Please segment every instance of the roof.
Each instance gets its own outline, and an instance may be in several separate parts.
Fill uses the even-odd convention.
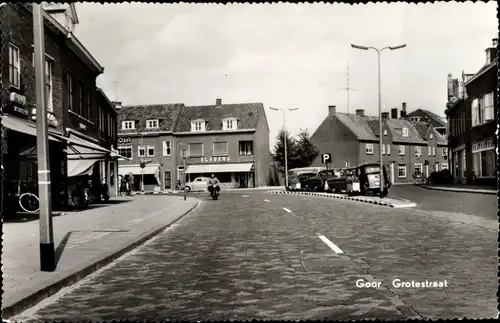
[[[477,79],[491,69],[492,69],[497,66],[498,61],[498,57],[497,57],[490,63],[483,66],[478,72],[474,74],[475,75],[465,82],[464,81],[464,86],[466,86],[470,84],[472,82]]]
[[[447,138],[438,132],[434,129],[433,128],[434,134],[435,139],[436,137],[437,144],[442,145],[448,145]]]
[[[420,135],[418,131],[415,127],[410,121],[401,119],[387,119],[387,125],[392,135],[393,142],[409,143],[428,144]],[[408,128],[408,137],[402,137],[402,128]]]
[[[337,119],[341,122],[356,136],[358,140],[369,140],[374,141],[378,140],[374,133],[371,129],[368,122],[372,117],[363,116],[363,117],[357,115],[351,114],[340,113],[336,113]]]
[[[175,104],[143,105],[133,106],[125,106],[117,110],[118,117],[117,119],[119,124],[123,121],[138,121],[135,131],[143,132],[152,131],[150,132],[161,131],[173,131],[178,117],[181,110],[185,104],[177,103]],[[146,120],[150,120],[153,119],[159,119],[159,129],[146,129]],[[129,132],[132,130],[124,130],[119,127],[118,132]]]
[[[446,122],[442,120],[444,119],[443,118],[436,114],[428,110],[422,109],[420,109],[420,110],[434,120],[441,124],[442,127],[446,126]]]
[[[206,131],[222,130],[222,120],[226,118],[236,118],[238,121],[238,129],[255,129],[257,126],[260,114],[265,113],[263,103],[240,103],[238,104],[230,104],[199,106],[187,106],[182,109],[179,115],[179,118],[175,127],[175,132],[191,132],[191,121],[202,119],[207,122]]]

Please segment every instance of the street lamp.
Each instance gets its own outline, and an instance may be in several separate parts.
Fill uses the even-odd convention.
[[[287,157],[288,159],[287,152],[287,134],[286,125],[285,110],[278,108],[268,107],[272,110],[277,111],[281,111],[283,114],[283,121],[284,137],[285,135],[284,142],[284,152],[285,172],[285,190],[287,189],[288,185],[288,164]],[[288,111],[293,111],[298,110],[298,108],[289,108]]]
[[[374,49],[378,55],[378,101],[379,133],[379,147],[380,169],[380,198],[383,198],[384,183],[383,168],[382,143],[382,137],[383,131],[382,127],[381,104],[381,74],[380,69],[381,71],[380,56],[381,52],[386,49],[395,50],[400,49],[406,47],[406,44],[403,44],[395,46],[388,46],[381,49],[380,50],[374,47],[351,44],[352,47],[357,49],[364,50]]]

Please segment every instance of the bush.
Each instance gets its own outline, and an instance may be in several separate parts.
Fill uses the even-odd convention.
[[[449,171],[450,170],[442,170],[440,171],[431,173],[429,177],[429,184],[449,184],[453,183],[453,178]]]

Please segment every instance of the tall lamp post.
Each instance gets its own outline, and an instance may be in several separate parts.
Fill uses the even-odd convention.
[[[272,110],[277,111],[281,111],[283,115],[283,121],[284,137],[285,135],[284,142],[284,153],[285,173],[285,191],[288,187],[288,162],[287,157],[288,159],[287,148],[287,136],[285,110],[278,108],[268,107]],[[293,111],[298,110],[298,108],[289,108],[288,111]]]
[[[383,48],[379,50],[379,49],[374,47],[351,44],[352,47],[357,49],[364,50],[374,49],[378,55],[378,107],[379,129],[379,147],[380,169],[380,198],[384,197],[383,190],[384,192],[384,185],[383,166],[382,143],[383,129],[381,111],[382,107],[381,100],[381,70],[380,55],[382,51],[386,49],[395,50],[400,49],[406,47],[406,44],[399,45],[395,46],[388,46]]]

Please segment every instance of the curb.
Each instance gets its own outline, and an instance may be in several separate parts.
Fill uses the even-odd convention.
[[[200,205],[200,201],[198,199],[195,205],[180,215],[171,222],[151,231],[144,233],[138,237],[138,239],[118,250],[109,252],[106,256],[70,275],[50,285],[45,287],[30,295],[18,301],[13,304],[1,309],[3,318],[9,318],[19,314],[28,309],[34,306],[43,300],[55,294],[64,288],[74,284],[89,275],[103,267],[111,263],[125,254],[135,249],[140,246],[180,220],[185,216],[194,210]]]
[[[493,190],[486,190],[480,189],[476,190],[470,189],[450,188],[444,187],[434,187],[426,185],[418,185],[419,187],[431,190],[450,191],[450,192],[471,193],[478,194],[497,195],[497,192]]]
[[[411,203],[403,205],[398,205],[391,203],[386,202],[382,202],[355,197],[343,196],[335,195],[327,193],[304,192],[300,192],[278,191],[268,191],[268,193],[273,194],[285,194],[306,195],[326,197],[346,200],[350,200],[354,201],[367,203],[394,208],[398,208],[415,207],[416,205],[415,203]]]

